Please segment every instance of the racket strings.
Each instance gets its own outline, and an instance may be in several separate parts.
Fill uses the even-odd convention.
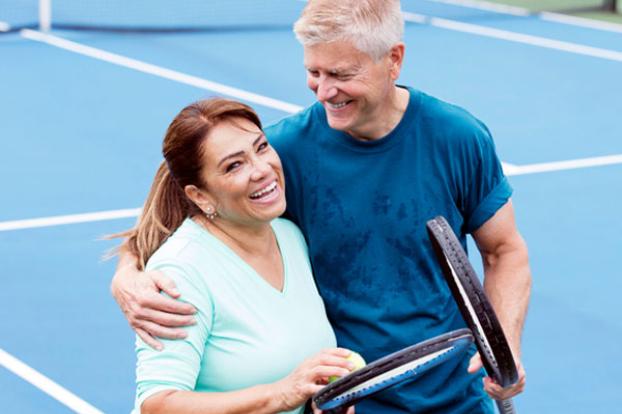
[[[452,347],[448,349],[442,350],[436,353],[424,357],[430,357],[423,361],[416,360],[412,361],[369,380],[355,387],[343,394],[334,398],[335,402],[348,402],[356,398],[364,396],[371,390],[375,388],[382,389],[401,381],[402,379],[414,374],[419,370],[440,360],[452,353],[456,349]]]
[[[366,397],[402,382],[415,379],[419,375],[438,365],[465,352],[473,341],[473,335],[469,329],[459,329],[412,346],[373,362],[363,369],[356,371],[328,386],[313,398],[319,408],[325,410],[352,405]]]

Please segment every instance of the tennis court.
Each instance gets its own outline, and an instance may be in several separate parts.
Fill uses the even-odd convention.
[[[301,49],[290,29],[305,2],[296,0],[186,2],[183,10],[166,1],[150,2],[94,1],[58,0],[52,7],[52,31],[37,31],[37,1],[0,1],[0,57],[0,175],[2,179],[0,227],[0,411],[8,413],[122,413],[131,411],[134,394],[134,337],[108,290],[115,263],[100,258],[115,242],[101,240],[101,236],[132,227],[160,160],[160,143],[169,121],[184,105],[201,98],[222,94],[254,105],[266,125],[313,102],[313,94],[306,88]],[[622,272],[618,265],[622,244],[622,25],[504,8],[488,3],[441,0],[402,0],[406,24],[406,60],[400,81],[468,109],[489,126],[513,188],[519,227],[528,244],[534,281],[531,304],[524,334],[523,359],[528,375],[526,392],[514,400],[520,413],[612,413],[622,407],[622,321],[618,294],[622,289]],[[88,24],[109,30],[74,30]]]

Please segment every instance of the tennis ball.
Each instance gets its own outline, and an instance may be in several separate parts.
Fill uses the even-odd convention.
[[[351,351],[351,353],[346,359],[353,363],[354,367],[351,371],[355,371],[362,368],[367,364],[361,355],[353,351]],[[328,380],[330,384],[331,383],[339,379],[341,377],[335,376],[331,376]]]

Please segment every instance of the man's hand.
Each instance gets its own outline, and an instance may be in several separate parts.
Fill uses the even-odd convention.
[[[516,361],[516,365],[518,372],[518,379],[516,383],[505,388],[496,383],[488,376],[483,378],[484,389],[494,400],[503,400],[511,398],[524,391],[526,380],[526,373],[520,361]],[[480,370],[483,366],[481,358],[479,353],[477,353],[471,358],[468,370],[468,372],[472,374]]]
[[[178,327],[195,324],[193,315],[196,311],[192,305],[175,300],[180,294],[172,280],[160,272],[139,272],[134,265],[125,265],[117,269],[111,284],[111,290],[112,294],[124,313],[130,325],[145,343],[157,350],[163,350],[163,345],[155,337],[159,337],[171,339],[186,338],[186,332]],[[159,293],[164,292],[171,297],[168,297]]]

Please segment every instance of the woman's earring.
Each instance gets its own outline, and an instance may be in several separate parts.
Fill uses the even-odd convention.
[[[206,217],[210,220],[214,220],[218,215],[218,214],[212,206],[208,206],[206,209],[205,213]]]

